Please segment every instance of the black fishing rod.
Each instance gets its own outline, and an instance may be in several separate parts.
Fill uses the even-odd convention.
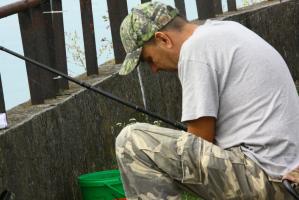
[[[185,125],[179,122],[173,121],[172,121],[157,114],[144,109],[130,102],[128,102],[117,97],[113,95],[112,94],[97,88],[85,82],[78,80],[67,75],[61,72],[49,67],[46,65],[32,59],[19,54],[15,52],[1,46],[0,45],[0,50],[1,50],[19,58],[33,64],[38,67],[55,74],[60,76],[68,80],[96,93],[100,94],[119,103],[120,103],[149,116],[155,118],[173,126],[178,129],[186,131],[187,130]]]

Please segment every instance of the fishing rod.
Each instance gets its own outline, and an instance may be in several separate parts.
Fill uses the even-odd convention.
[[[56,75],[58,75],[68,80],[92,91],[113,100],[117,102],[133,109],[137,111],[145,114],[151,117],[155,118],[164,122],[178,129],[186,131],[187,129],[185,125],[179,122],[173,121],[170,120],[157,114],[142,108],[137,105],[119,98],[107,92],[93,86],[87,83],[74,78],[52,68],[46,65],[32,59],[19,54],[15,52],[3,47],[4,46],[0,46],[0,50],[19,58],[33,64],[38,67],[50,72]]]

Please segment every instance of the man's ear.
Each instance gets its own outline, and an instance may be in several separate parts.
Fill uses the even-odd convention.
[[[156,32],[155,35],[155,40],[157,45],[161,47],[171,48],[173,47],[173,43],[170,36],[167,33],[163,32]]]

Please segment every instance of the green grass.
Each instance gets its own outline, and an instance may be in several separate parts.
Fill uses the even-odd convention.
[[[184,192],[182,195],[182,200],[203,200],[201,198],[194,196],[191,194],[187,192]]]

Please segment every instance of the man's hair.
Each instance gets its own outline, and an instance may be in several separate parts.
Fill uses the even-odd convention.
[[[183,30],[183,27],[189,22],[186,19],[180,16],[176,16],[173,20],[170,21],[167,25],[163,27],[160,31],[177,31],[179,32]]]
[[[176,16],[175,18],[171,20],[168,24],[158,31],[175,31],[180,32],[184,29],[182,28],[189,22],[186,19],[180,16]],[[146,42],[146,44],[151,44],[155,43],[155,38],[154,35],[151,39]]]

